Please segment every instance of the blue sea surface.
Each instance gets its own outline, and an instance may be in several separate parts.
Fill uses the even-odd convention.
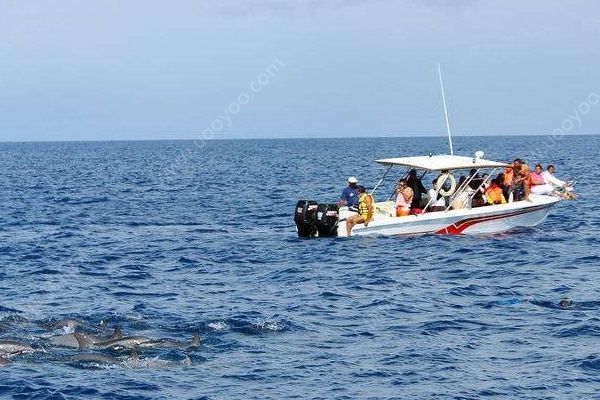
[[[31,345],[36,351],[12,357],[10,364],[0,366],[0,397],[20,399],[73,398],[135,399],[175,398],[188,399],[579,399],[600,398],[600,229],[596,199],[600,174],[593,149],[600,148],[599,136],[529,137],[455,137],[455,153],[468,155],[483,149],[487,158],[505,160],[523,156],[529,164],[555,163],[558,177],[576,179],[579,200],[560,202],[541,226],[495,235],[298,239],[292,222],[296,200],[336,201],[350,174],[371,188],[384,169],[371,161],[378,158],[447,152],[445,138],[328,139],[134,142],[0,143],[1,192],[0,237],[0,340],[16,340]],[[44,325],[65,317],[81,321],[87,331],[105,335],[118,325],[126,334],[188,341],[198,332],[203,340],[199,348],[141,349],[138,355],[103,348],[95,352],[118,358],[114,363],[76,362],[73,355],[88,351],[49,346],[48,337],[70,332],[66,329],[50,330]],[[564,297],[573,301],[569,308],[558,305]]]

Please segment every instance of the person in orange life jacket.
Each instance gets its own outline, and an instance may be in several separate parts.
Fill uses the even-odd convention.
[[[502,188],[504,197],[508,200],[512,191],[513,180],[514,176],[513,163],[511,165],[505,168],[502,173],[499,174],[497,178],[500,186]]]
[[[493,179],[490,185],[486,188],[484,193],[488,204],[505,204],[506,200],[503,194],[503,191],[499,184],[500,183],[498,179]]]

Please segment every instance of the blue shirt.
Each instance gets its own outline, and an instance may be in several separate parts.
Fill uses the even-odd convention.
[[[357,189],[352,188],[348,186],[348,187],[344,188],[342,192],[341,199],[346,202],[347,206],[356,206],[358,203],[358,194],[356,190]]]

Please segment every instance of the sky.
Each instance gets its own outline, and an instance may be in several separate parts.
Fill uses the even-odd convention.
[[[0,141],[164,139],[279,137],[445,135],[445,127],[436,65],[441,62],[452,129],[455,135],[546,134],[560,131],[567,134],[600,134],[600,1],[528,0],[453,1],[333,0],[179,0],[175,2],[146,0],[65,0],[39,1],[0,0]]]

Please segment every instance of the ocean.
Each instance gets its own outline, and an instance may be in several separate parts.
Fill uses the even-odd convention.
[[[507,136],[503,137],[454,137],[455,153],[469,155],[481,149],[489,159],[525,158],[529,165],[554,163],[559,177],[577,180],[578,200],[560,202],[540,226],[494,235],[298,239],[292,217],[297,199],[335,202],[351,174],[370,188],[385,169],[372,161],[379,158],[447,152],[445,137],[409,138],[249,140],[104,142],[1,143],[0,288],[0,341],[13,340],[33,348],[0,366],[0,397],[20,399],[171,399],[600,399],[600,227],[594,199],[600,177],[594,149],[600,148],[600,136]],[[117,326],[127,335],[178,340],[179,346],[116,350],[105,348],[83,350],[54,346],[51,338],[80,331],[107,336]],[[82,326],[48,327],[63,318],[78,321]],[[199,347],[186,346],[197,333],[202,339]],[[77,357],[91,352],[97,361]],[[573,301],[566,307],[559,306],[562,299]]]

